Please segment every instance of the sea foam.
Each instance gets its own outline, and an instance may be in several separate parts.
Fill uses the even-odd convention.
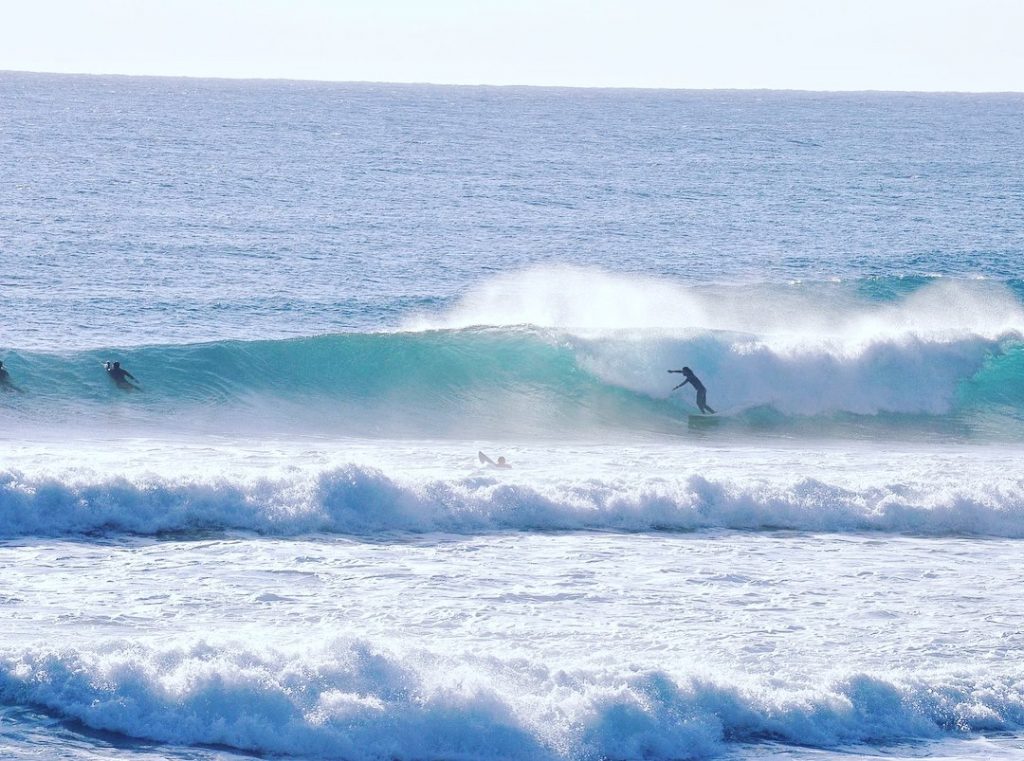
[[[572,479],[538,482],[485,475],[448,479],[393,478],[374,468],[351,465],[279,478],[203,478],[140,476],[26,475],[16,472],[0,473],[0,536],[70,536],[103,533],[158,534],[168,532],[245,531],[281,537],[315,533],[372,536],[394,532],[475,534],[499,531],[605,530],[625,531],[788,530],[823,532],[907,532],[922,535],[1024,537],[1024,478],[961,480],[957,483],[902,482],[853,488],[806,477],[770,482],[712,479],[694,474],[676,478]]]
[[[116,641],[91,648],[36,648],[0,653],[0,697],[9,704],[41,708],[90,727],[136,738],[183,745],[214,744],[260,753],[376,761],[380,759],[698,759],[720,755],[730,744],[772,741],[822,748],[853,743],[886,743],[1020,729],[1024,719],[1024,698],[1017,678],[993,676],[850,673],[793,681],[632,668],[564,669],[519,659],[442,655],[419,651],[396,653],[363,641],[338,641],[328,646],[300,653],[201,642],[171,649]]]

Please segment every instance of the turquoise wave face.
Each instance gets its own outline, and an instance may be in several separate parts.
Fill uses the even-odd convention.
[[[744,333],[705,331],[631,331],[582,336],[562,330],[514,327],[332,335],[276,341],[238,341],[86,351],[69,354],[13,353],[6,362],[22,393],[4,393],[0,415],[38,426],[101,425],[199,429],[206,431],[269,430],[296,433],[432,437],[506,435],[571,438],[618,430],[625,436],[693,432],[727,435],[769,431],[813,435],[898,436],[931,433],[964,436],[1019,436],[1024,422],[1024,344],[1016,333],[987,337],[958,334],[944,338],[899,335],[851,345],[827,341],[786,343]],[[708,387],[708,403],[720,413],[714,419],[697,420],[692,387],[672,390],[682,377],[665,371],[688,363]],[[108,378],[102,362],[117,359],[137,378],[142,391],[121,391]]]
[[[46,422],[70,417],[80,422],[118,410],[120,424],[175,424],[186,420],[215,428],[282,428],[296,433],[328,431],[341,434],[444,436],[484,432],[552,433],[587,425],[606,415],[611,422],[649,416],[658,403],[607,384],[580,370],[570,347],[553,336],[530,330],[463,330],[420,333],[345,334],[276,341],[234,341],[192,345],[149,346],[120,351],[96,350],[61,356],[46,354],[11,354],[8,364],[24,394],[6,394],[7,412]],[[121,391],[108,378],[102,363],[116,358],[137,378],[142,391]]]

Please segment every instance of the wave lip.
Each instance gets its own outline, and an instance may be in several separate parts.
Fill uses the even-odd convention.
[[[1024,478],[993,484],[902,484],[850,489],[807,478],[780,484],[742,484],[694,475],[674,480],[653,479],[631,483],[593,479],[528,485],[488,476],[414,482],[396,481],[377,469],[352,465],[288,479],[217,480],[100,478],[93,480],[64,480],[57,477],[28,477],[16,472],[0,473],[0,536],[79,536],[101,533],[155,535],[171,532],[244,531],[276,536],[328,533],[370,537],[394,532],[475,534],[499,531],[693,531],[710,529],[906,533],[939,536],[1024,537]]]
[[[506,327],[528,325],[586,335],[623,331],[683,331],[740,333],[766,337],[779,346],[818,343],[853,347],[882,340],[971,335],[990,339],[1009,333],[1024,334],[1024,306],[1012,282],[937,278],[867,278],[846,282],[752,283],[732,285],[700,285],[659,277],[614,273],[595,268],[547,265],[500,275],[475,287],[442,315],[424,315],[409,321],[405,327],[411,330],[456,330],[479,326]]]
[[[337,642],[317,652],[300,654],[198,643],[184,648],[160,649],[115,641],[90,650],[37,648],[0,654],[0,699],[11,705],[38,707],[94,728],[137,738],[181,745],[220,745],[251,752],[375,761],[382,759],[599,759],[603,758],[700,759],[720,755],[733,743],[780,742],[822,748],[861,743],[885,743],[1020,730],[1024,721],[1024,700],[1014,679],[997,677],[885,675],[865,673],[769,686],[754,679],[734,681],[644,669],[563,670],[515,660],[468,656],[460,660],[423,653],[396,655],[363,642]]]

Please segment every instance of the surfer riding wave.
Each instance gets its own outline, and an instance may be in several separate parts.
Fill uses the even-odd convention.
[[[706,404],[706,388],[689,367],[684,367],[679,370],[668,370],[669,373],[682,373],[686,379],[672,389],[674,391],[689,383],[696,390],[696,403],[701,412],[705,414],[715,414],[715,410]]]

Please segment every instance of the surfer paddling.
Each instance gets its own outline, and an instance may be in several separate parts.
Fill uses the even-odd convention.
[[[119,365],[119,361],[109,362],[104,362],[104,366],[111,379],[119,389],[128,391],[135,390],[141,390],[141,387],[132,382],[138,380]]]
[[[493,460],[481,451],[479,451],[478,454],[479,461],[487,466],[502,469],[511,469],[511,465],[507,463],[504,456],[499,456],[497,462]]]
[[[696,390],[696,403],[701,412],[705,414],[714,414],[715,410],[709,407],[706,403],[706,388],[702,383],[695,375],[689,367],[684,367],[680,370],[668,370],[667,373],[682,373],[686,379],[672,389],[674,391],[689,383]]]

